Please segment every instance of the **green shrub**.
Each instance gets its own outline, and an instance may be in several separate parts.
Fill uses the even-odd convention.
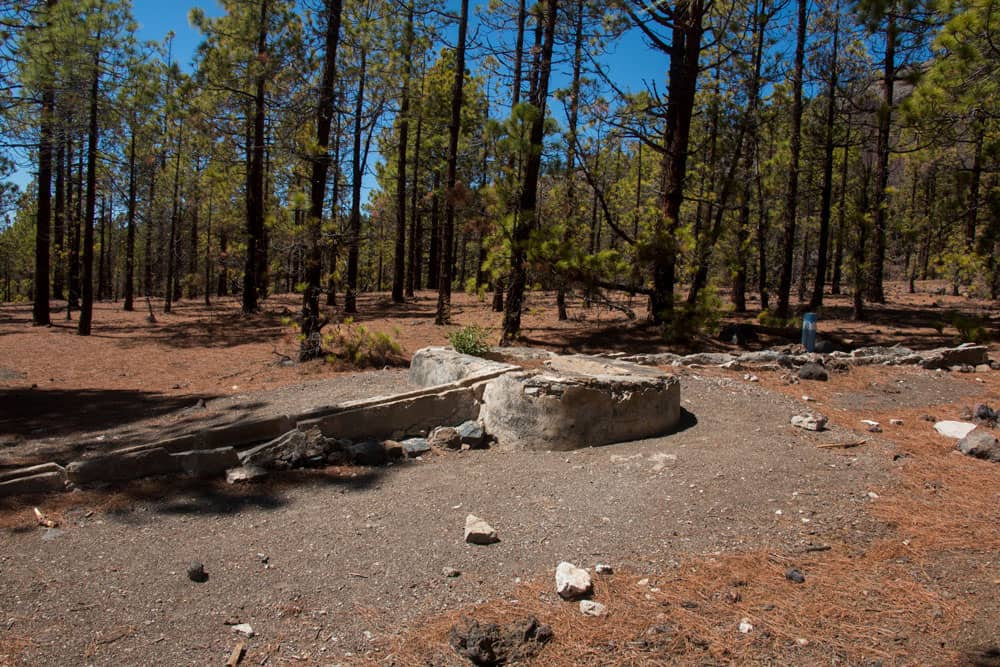
[[[961,342],[966,343],[988,343],[991,338],[989,328],[989,324],[986,320],[977,317],[958,314],[953,314],[950,319],[950,324],[957,329]]]
[[[769,310],[762,310],[757,317],[758,322],[763,326],[771,328],[792,329],[800,329],[802,325],[802,318],[794,316],[789,318],[783,318],[779,317]]]
[[[667,343],[681,343],[689,341],[697,335],[715,331],[718,327],[723,311],[723,304],[714,287],[708,286],[699,293],[697,301],[694,305],[684,304],[676,308],[673,318],[661,325],[661,332]]]
[[[461,353],[480,357],[490,352],[491,348],[487,340],[489,333],[486,329],[473,325],[469,325],[449,333],[448,338],[450,344],[456,351]]]
[[[394,336],[381,332],[374,332],[348,318],[323,336],[323,348],[329,352],[327,361],[342,361],[358,367],[378,367],[390,365],[399,365],[403,362],[401,345],[395,340]]]

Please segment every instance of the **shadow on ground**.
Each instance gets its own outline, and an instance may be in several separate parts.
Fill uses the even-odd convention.
[[[201,399],[206,401],[216,397],[212,395],[171,396],[135,390],[64,390],[33,388],[0,389],[0,436],[18,436],[34,438],[55,437],[114,428],[137,421],[153,418],[194,406]]]

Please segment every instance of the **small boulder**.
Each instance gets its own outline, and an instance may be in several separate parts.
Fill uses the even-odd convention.
[[[975,407],[974,418],[977,420],[989,422],[998,420],[998,413],[989,406],[985,404],[980,404]]]
[[[580,612],[584,615],[598,617],[605,616],[607,613],[607,609],[604,604],[590,600],[580,600]]]
[[[826,427],[828,420],[826,416],[816,413],[805,413],[791,417],[791,425],[811,431],[823,431]]]
[[[978,458],[994,462],[1000,462],[1000,442],[994,434],[987,430],[976,428],[969,433],[957,443],[957,449],[964,454]]]
[[[823,381],[827,381],[829,376],[825,368],[819,364],[810,362],[802,365],[797,372],[798,378],[806,380]]]
[[[454,429],[458,432],[461,439],[461,443],[469,445],[473,449],[483,447],[486,443],[486,435],[482,425],[477,421],[470,420],[463,423]]]
[[[521,620],[516,620],[504,626],[500,626],[494,623],[481,624],[475,620],[464,617],[449,632],[449,643],[459,655],[476,665],[529,664],[534,656],[553,636],[552,629],[547,625],[539,624],[536,618],[532,617]]]
[[[557,567],[555,576],[557,593],[563,598],[567,600],[590,594],[593,589],[591,578],[587,571],[563,560]]]
[[[402,444],[394,440],[387,440],[382,443],[389,460],[397,460],[403,458],[404,454],[404,449]]]
[[[465,528],[465,541],[472,544],[483,545],[493,544],[499,541],[498,535],[492,527],[482,519],[474,515],[470,514],[466,517]]]
[[[443,449],[454,450],[460,449],[462,444],[462,437],[456,429],[451,427],[438,427],[431,432],[428,441],[431,446]]]
[[[829,354],[835,351],[835,347],[833,342],[827,339],[817,339],[814,345],[814,352],[821,354]]]
[[[197,583],[202,583],[208,580],[208,575],[205,571],[204,566],[201,562],[195,561],[190,564],[187,569],[187,575],[190,580]]]
[[[407,458],[415,458],[431,451],[431,446],[426,438],[409,438],[400,443],[404,453]]]
[[[785,573],[785,578],[794,583],[800,584],[805,582],[805,577],[803,573],[796,568],[789,568]]]
[[[944,436],[956,439],[961,439],[968,435],[972,430],[976,428],[976,425],[971,423],[949,420],[935,422],[934,427],[935,431]]]
[[[369,440],[353,443],[348,447],[347,452],[349,458],[354,464],[362,466],[379,466],[384,464],[388,461],[388,456],[385,448],[380,442]]]

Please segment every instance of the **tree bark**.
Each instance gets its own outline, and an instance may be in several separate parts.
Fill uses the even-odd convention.
[[[330,164],[329,146],[330,134],[334,110],[334,86],[342,9],[342,0],[326,0],[326,24],[323,67],[321,77],[316,116],[316,154],[311,161],[310,186],[310,203],[307,221],[307,246],[305,264],[306,287],[303,297],[303,306],[300,320],[301,338],[299,360],[304,361],[323,356],[321,330],[326,321],[322,320],[319,304],[322,273],[322,219],[326,193],[327,176]]]
[[[832,204],[834,156],[834,126],[836,118],[836,91],[838,83],[839,30],[840,6],[837,1],[834,12],[833,40],[831,50],[831,56],[825,114],[823,166],[823,176],[820,206],[820,221],[817,264],[813,292],[809,304],[810,311],[822,306],[827,267],[828,244]]]
[[[258,287],[264,277],[259,274],[262,267],[266,267],[266,254],[264,234],[264,175],[266,82],[263,74],[257,74],[252,108],[253,113],[247,159],[246,214],[247,247],[243,285],[242,310],[245,315],[259,311]],[[267,57],[268,15],[269,9],[268,0],[261,0],[256,49],[258,58],[262,63]]]
[[[558,12],[558,0],[548,0],[545,7],[544,24],[544,34],[536,62],[537,66],[531,77],[533,84],[531,88],[533,94],[530,101],[535,110],[530,130],[529,153],[525,166],[524,177],[511,243],[511,265],[510,278],[505,307],[500,345],[509,347],[520,333],[524,294],[527,283],[527,253],[531,230],[537,225],[537,200],[544,134],[544,127],[555,32]]]
[[[78,335],[87,336],[91,334],[94,302],[93,283],[94,220],[96,205],[96,166],[99,134],[98,129],[98,98],[100,71],[100,48],[94,54],[90,87],[88,119],[88,135],[85,216],[83,220],[83,256],[82,299],[80,314],[78,322]]]
[[[443,325],[451,322],[451,287],[454,258],[453,242],[455,221],[458,144],[461,127],[461,113],[465,74],[466,45],[469,8],[469,0],[461,0],[461,5],[455,59],[455,74],[452,93],[447,164],[445,207],[445,215],[441,243],[442,250],[438,286],[438,297],[435,324]]]
[[[886,255],[886,235],[888,220],[888,191],[891,121],[894,91],[896,38],[897,34],[896,17],[891,11],[886,15],[885,50],[882,87],[883,101],[877,113],[878,126],[876,152],[875,192],[872,198],[870,211],[873,222],[874,241],[871,256],[868,263],[869,273],[867,289],[869,299],[876,303],[885,303],[883,280]]]
[[[396,206],[396,227],[394,251],[393,278],[391,297],[393,302],[401,304],[404,300],[404,292],[406,285],[405,263],[406,257],[406,210],[407,206],[406,187],[406,175],[410,106],[411,63],[414,38],[414,0],[409,0],[403,42],[404,68],[399,115],[399,144],[397,157]]]
[[[47,326],[51,325],[50,312],[50,232],[52,212],[51,207],[51,191],[53,160],[53,148],[52,144],[55,101],[55,94],[52,85],[48,84],[42,94],[38,151],[37,200],[35,246],[35,265],[33,285],[33,325],[38,326]],[[49,1],[50,8],[56,3]]]
[[[367,51],[363,45],[360,51],[360,66],[357,95],[355,103],[352,166],[352,200],[349,224],[349,241],[347,271],[347,284],[345,298],[344,312],[351,314],[358,312],[356,302],[357,297],[361,223],[361,190],[363,174],[362,159],[362,119],[367,69]]]
[[[795,238],[797,219],[798,192],[801,144],[801,132],[803,109],[802,97],[804,62],[804,53],[806,37],[808,0],[797,0],[798,12],[796,46],[792,85],[793,95],[791,114],[790,147],[790,160],[784,211],[784,227],[782,264],[778,292],[777,317],[788,318],[790,309],[790,297],[793,269]]]

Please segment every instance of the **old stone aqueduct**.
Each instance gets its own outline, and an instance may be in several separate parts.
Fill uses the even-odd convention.
[[[772,350],[739,354],[707,353],[684,356],[667,354],[608,357],[561,355],[529,348],[505,349],[506,363],[460,354],[449,348],[424,348],[413,355],[409,378],[422,389],[397,395],[378,397],[314,409],[301,414],[238,420],[228,424],[195,430],[166,440],[142,443],[63,465],[53,462],[0,473],[0,496],[63,491],[75,487],[160,475],[225,476],[232,482],[264,476],[270,470],[338,463],[378,465],[392,458],[415,457],[430,450],[437,427],[468,426],[446,447],[478,447],[488,438],[501,449],[566,450],[642,439],[671,433],[681,420],[680,380],[659,367],[709,365],[732,369],[759,366],[792,368],[818,362],[832,368],[874,364],[916,364],[925,368],[962,369],[989,363],[986,346],[967,345],[918,353],[904,348],[868,348],[825,355]]]

